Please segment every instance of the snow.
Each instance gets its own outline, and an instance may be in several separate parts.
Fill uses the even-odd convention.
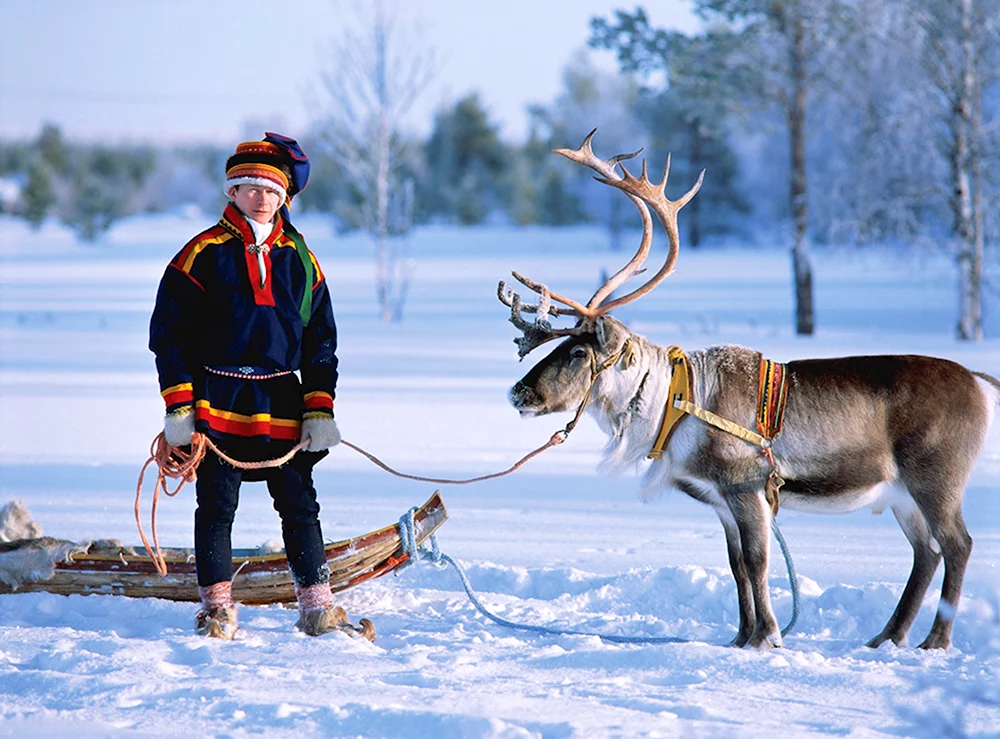
[[[910,568],[910,548],[891,515],[812,516],[783,510],[779,519],[801,582],[801,616],[780,651],[731,649],[738,612],[720,524],[709,509],[672,490],[643,504],[636,477],[602,478],[595,473],[603,437],[587,418],[563,445],[539,456],[511,476],[466,486],[441,486],[451,516],[438,533],[440,548],[463,566],[480,598],[502,618],[554,628],[689,640],[680,644],[620,645],[585,636],[549,636],[503,628],[475,612],[455,571],[416,565],[338,596],[351,615],[371,617],[380,632],[374,645],[338,634],[312,639],[294,630],[296,612],[282,607],[243,607],[236,642],[209,641],[193,634],[194,605],[147,599],[26,593],[0,596],[0,736],[179,736],[549,737],[1000,736],[1000,431],[993,432],[966,493],[965,517],[975,542],[950,650],[930,652],[887,644],[874,651],[862,645],[881,629],[896,605]],[[55,223],[36,231],[4,217],[0,224],[0,503],[19,498],[50,537],[138,540],[132,509],[136,477],[163,415],[145,332],[158,278],[172,253],[212,219],[176,214],[123,221],[98,245],[80,245]],[[496,283],[515,269],[572,296],[589,297],[604,266],[613,271],[630,255],[609,253],[600,229],[425,228],[409,244],[413,275],[403,323],[383,325],[376,316],[372,250],[363,237],[336,237],[323,220],[299,219],[330,280],[341,334],[337,419],[346,438],[408,474],[468,478],[504,469],[565,425],[570,415],[524,420],[506,403],[506,391],[535,357],[518,364],[507,310],[495,299]],[[943,255],[832,249],[814,250],[818,331],[812,339],[793,336],[789,257],[780,247],[683,250],[677,272],[651,294],[618,314],[632,329],[663,345],[676,343],[690,350],[717,343],[751,344],[775,360],[854,353],[914,352],[948,357],[1000,376],[999,341],[965,344],[951,339],[957,305],[953,264]],[[427,498],[435,486],[392,477],[342,446],[316,468],[325,536],[340,540],[387,525]],[[234,534],[238,548],[280,539],[279,524],[262,483],[246,483]],[[190,488],[159,505],[161,544],[190,546],[194,497]],[[775,547],[770,582],[777,617],[784,626],[792,611],[787,577]],[[939,594],[940,570],[910,635],[915,645],[929,629]]]

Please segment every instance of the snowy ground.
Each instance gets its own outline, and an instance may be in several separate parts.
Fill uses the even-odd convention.
[[[510,478],[442,490],[451,515],[439,534],[440,548],[463,564],[482,599],[504,619],[616,634],[681,637],[689,643],[622,646],[591,637],[543,636],[498,627],[473,610],[454,571],[417,567],[341,594],[349,613],[372,618],[380,633],[374,645],[337,635],[312,640],[294,631],[295,612],[277,607],[243,608],[241,636],[232,644],[199,638],[192,632],[194,605],[153,600],[23,594],[0,596],[0,736],[101,736],[548,737],[999,736],[1000,724],[1000,431],[994,433],[970,484],[964,512],[975,543],[950,651],[931,653],[886,645],[875,651],[862,646],[888,620],[910,569],[910,549],[891,515],[811,516],[784,511],[779,518],[801,579],[802,613],[783,650],[766,653],[726,647],[736,630],[736,598],[720,526],[712,511],[672,491],[649,503],[639,503],[635,478],[601,479],[594,472],[603,437],[587,419],[562,447],[545,453]],[[0,220],[0,501],[21,499],[49,535],[78,540],[105,536],[137,542],[132,510],[135,477],[161,422],[162,407],[145,335],[157,281],[172,253],[207,222],[162,218],[121,223],[100,246],[79,246],[57,226],[33,234],[14,221]],[[506,311],[495,299],[496,282],[515,269],[582,298],[592,293],[603,265],[614,269],[628,257],[608,254],[597,230],[424,229],[412,241],[413,277],[404,322],[385,326],[375,318],[372,259],[362,239],[335,239],[321,221],[300,223],[329,276],[341,334],[338,422],[346,438],[409,473],[451,477],[479,475],[504,468],[565,424],[563,416],[522,421],[506,402],[505,391],[528,367],[517,362]],[[618,317],[652,340],[693,350],[714,343],[750,344],[776,359],[853,353],[916,352],[949,357],[1000,376],[1000,344],[954,342],[954,269],[944,257],[816,250],[817,336],[807,340],[792,335],[788,256],[781,249],[684,251],[676,275]],[[433,486],[393,478],[342,446],[316,469],[326,536],[339,540],[388,524],[429,495]],[[234,536],[237,547],[280,539],[278,523],[262,484],[246,484]],[[191,489],[160,504],[160,543],[190,546],[193,503]],[[781,561],[773,562],[770,585],[780,623],[789,619],[792,601]],[[931,625],[940,572],[910,637],[916,644]]]

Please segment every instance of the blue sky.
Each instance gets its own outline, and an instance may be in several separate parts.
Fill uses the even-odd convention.
[[[166,3],[135,0],[0,0],[0,138],[33,137],[45,120],[59,124],[68,137],[120,141],[193,141],[231,142],[265,126],[296,134],[310,119],[309,102],[322,66],[322,46],[331,44],[352,4],[347,0],[304,0],[282,4],[261,0],[175,0]],[[476,89],[507,140],[519,140],[526,130],[525,105],[551,101],[561,88],[561,72],[576,50],[585,47],[589,17],[636,6],[630,0],[506,0],[500,3],[470,0],[395,0],[397,12],[420,27],[420,38],[435,50],[439,71],[408,119],[414,130],[427,132],[435,109]],[[654,24],[691,30],[696,27],[689,0],[656,0],[645,4]],[[598,64],[614,65],[610,54],[598,54]]]

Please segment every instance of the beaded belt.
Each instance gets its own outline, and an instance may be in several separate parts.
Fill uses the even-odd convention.
[[[292,374],[292,370],[277,371],[272,373],[262,374],[254,374],[254,367],[241,367],[236,371],[230,371],[204,366],[205,370],[210,373],[223,376],[249,380],[266,380]]]

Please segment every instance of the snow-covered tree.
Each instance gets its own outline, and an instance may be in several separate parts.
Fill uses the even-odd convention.
[[[353,3],[351,12],[343,13],[344,25],[332,48],[329,68],[322,74],[324,115],[319,129],[329,151],[350,179],[355,198],[351,204],[358,209],[361,223],[374,239],[377,276],[377,296],[383,321],[401,315],[399,300],[403,293],[393,287],[398,270],[388,241],[394,230],[392,212],[412,212],[405,201],[413,186],[407,185],[406,160],[414,149],[407,137],[404,124],[413,104],[425,90],[434,73],[434,51],[421,43],[414,27],[400,23],[398,9],[392,0],[373,0]]]
[[[936,143],[947,164],[946,193],[951,214],[959,281],[959,316],[956,331],[959,340],[980,340],[982,336],[982,281],[984,237],[983,172],[988,161],[997,162],[997,157],[988,145],[983,123],[983,92],[1000,83],[1000,1],[989,0],[904,0],[904,6],[913,13],[922,68],[926,72],[933,94],[927,98],[937,125]]]

